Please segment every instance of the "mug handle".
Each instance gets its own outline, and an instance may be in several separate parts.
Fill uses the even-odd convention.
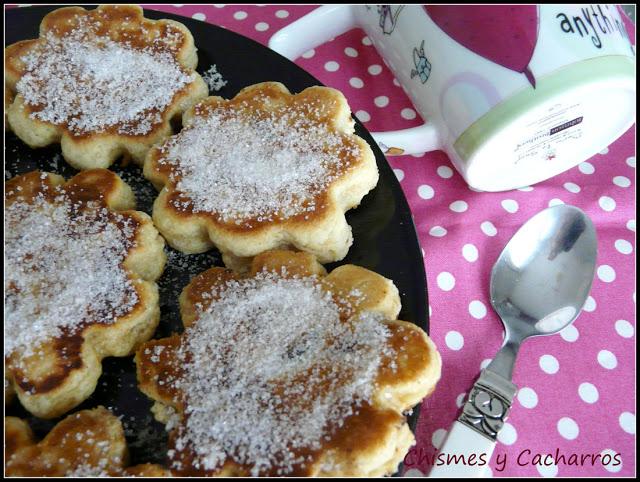
[[[358,26],[352,6],[348,5],[325,5],[313,11],[275,33],[270,39],[268,45],[271,49],[292,61],[305,52],[337,36]],[[382,132],[370,133],[386,155],[417,154],[440,149],[441,144],[437,130],[433,124],[427,123],[420,126],[401,130]]]

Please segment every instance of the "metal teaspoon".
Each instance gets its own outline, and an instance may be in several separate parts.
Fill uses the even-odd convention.
[[[429,477],[465,477],[482,476],[494,450],[498,434],[507,418],[517,387],[510,381],[520,344],[527,338],[557,333],[570,324],[577,318],[588,296],[592,283],[596,264],[597,244],[595,229],[589,217],[578,208],[567,205],[558,205],[536,214],[522,226],[505,247],[492,269],[490,289],[491,304],[502,320],[505,330],[504,342],[496,356],[483,371],[471,390],[461,415],[454,423],[440,449],[439,459],[447,463],[447,455],[464,455],[464,464],[459,456],[453,463],[438,464],[437,457]],[[473,465],[468,460],[475,454]]]

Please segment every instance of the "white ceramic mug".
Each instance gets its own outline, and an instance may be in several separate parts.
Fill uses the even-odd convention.
[[[410,154],[442,149],[471,187],[479,190],[500,191],[531,185],[563,172],[602,150],[628,129],[635,121],[635,53],[616,6],[610,5],[426,5],[322,6],[276,33],[268,43],[271,48],[290,59],[352,28],[362,27],[423,118],[429,121],[418,128],[373,134],[387,154]]]

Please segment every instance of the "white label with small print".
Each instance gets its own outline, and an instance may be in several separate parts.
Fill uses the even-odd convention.
[[[553,105],[540,117],[525,126],[525,130],[528,134],[515,143],[514,151],[516,163],[534,158],[549,161],[556,159],[558,146],[582,138],[583,134],[582,123],[584,117],[581,103],[577,102],[569,105],[558,103]]]

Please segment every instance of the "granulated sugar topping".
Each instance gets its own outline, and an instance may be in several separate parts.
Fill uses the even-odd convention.
[[[39,343],[62,334],[63,330],[70,330],[84,322],[93,320],[103,323],[113,323],[117,317],[125,315],[134,307],[138,300],[134,287],[121,265],[132,242],[134,227],[129,219],[96,206],[92,209],[77,210],[68,199],[59,195],[54,203],[39,197],[32,204],[19,201],[5,206],[5,244],[4,259],[5,265],[4,352],[6,357],[17,349],[29,356]]]
[[[172,179],[177,190],[191,200],[187,205],[195,212],[209,212],[217,214],[223,221],[244,224],[249,219],[268,222],[318,210],[315,197],[352,166],[360,151],[358,145],[347,136],[333,131],[327,126],[309,121],[302,109],[293,110],[286,107],[272,107],[269,112],[253,113],[245,107],[236,105],[230,108],[217,108],[194,120],[194,124],[169,140],[162,148],[160,163],[174,166]]]
[[[210,92],[217,92],[222,88],[227,85],[227,83],[217,69],[217,67],[214,63],[207,71],[205,71],[202,77],[208,86]]]
[[[35,107],[35,111],[30,114],[32,118],[58,125],[64,125],[75,134],[104,131],[116,125],[118,134],[140,135],[148,133],[157,124],[162,121],[162,112],[172,102],[173,96],[196,77],[192,74],[187,74],[167,49],[135,48],[123,42],[116,42],[108,38],[94,35],[91,24],[84,24],[60,38],[48,32],[43,44],[21,58],[25,65],[25,73],[15,87],[27,104]]]
[[[177,362],[184,366],[184,374],[177,384],[185,396],[186,406],[183,423],[179,425],[175,448],[179,452],[188,445],[196,454],[195,467],[214,470],[230,455],[239,463],[251,467],[252,475],[273,471],[279,474],[290,473],[294,466],[307,463],[311,452],[318,450],[357,408],[371,399],[377,372],[383,356],[391,356],[393,350],[386,342],[391,333],[379,316],[369,312],[346,320],[346,309],[321,287],[315,277],[286,279],[264,272],[251,279],[228,282],[210,294],[215,300],[185,332]],[[177,468],[182,462],[174,459]]]
[[[69,470],[65,473],[65,477],[82,478],[112,477],[114,475],[106,471],[105,467],[99,465],[95,466],[88,464],[82,464]]]

